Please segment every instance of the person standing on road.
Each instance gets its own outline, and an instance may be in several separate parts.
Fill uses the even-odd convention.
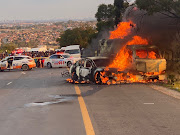
[[[9,71],[12,67],[13,57],[12,57],[8,59],[8,65]]]
[[[41,62],[41,66],[43,69],[44,65],[44,59],[42,57]]]

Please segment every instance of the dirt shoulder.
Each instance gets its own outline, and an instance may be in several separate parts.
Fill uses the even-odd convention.
[[[169,86],[161,85],[149,85],[150,87],[165,94],[173,97],[177,99],[180,99],[180,89],[175,89],[177,90],[173,89],[167,87]]]

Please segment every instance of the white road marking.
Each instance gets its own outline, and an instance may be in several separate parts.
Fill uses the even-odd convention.
[[[154,105],[156,103],[143,103],[146,105]]]
[[[27,74],[24,72],[22,72],[22,74]]]
[[[9,85],[13,82],[10,82],[6,85]]]

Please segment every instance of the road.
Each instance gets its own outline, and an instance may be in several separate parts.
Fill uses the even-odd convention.
[[[62,77],[60,73],[68,69],[62,68],[56,68],[54,69],[34,69],[31,71],[24,72],[20,70],[16,70],[9,72],[0,72],[0,135],[87,135],[93,135],[93,130],[96,135],[174,135],[179,135],[180,133],[179,129],[180,125],[180,100],[164,94],[151,88],[146,84],[135,84],[113,85],[109,86],[105,85],[85,84],[74,85],[70,84],[65,81],[66,77]],[[81,93],[77,93],[79,89]],[[92,128],[92,131],[87,129]]]

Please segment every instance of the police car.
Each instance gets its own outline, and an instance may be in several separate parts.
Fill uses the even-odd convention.
[[[26,56],[20,55],[22,56],[9,56],[0,61],[0,71],[3,71],[7,69],[22,69],[24,71],[30,70],[35,67],[36,67],[36,65],[34,59],[30,58],[32,57]]]
[[[44,64],[44,66],[47,66],[48,68],[57,67],[69,67],[75,62],[73,57],[71,55],[64,53],[62,54],[55,54],[50,56],[49,58],[45,59]]]

